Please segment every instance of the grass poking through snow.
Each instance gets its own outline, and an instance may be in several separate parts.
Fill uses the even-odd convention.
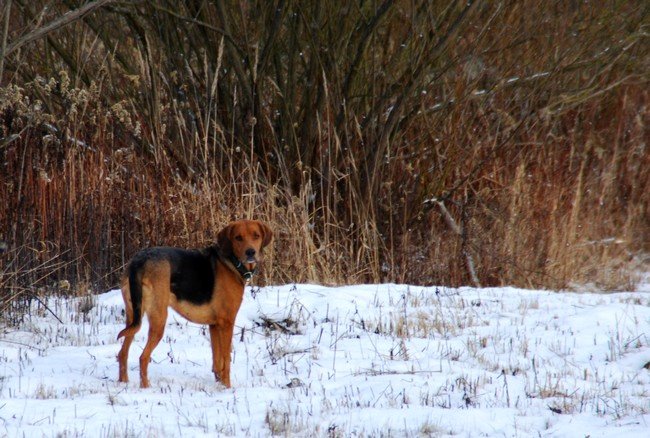
[[[131,384],[116,383],[118,342],[114,338],[123,325],[121,297],[116,290],[92,299],[51,299],[47,304],[64,323],[59,323],[49,312],[35,307],[20,329],[5,330],[0,343],[0,435],[130,436],[143,435],[242,436],[440,436],[460,434],[522,436],[551,434],[568,436],[587,435],[644,436],[650,420],[650,373],[642,367],[650,358],[650,294],[646,292],[611,294],[576,294],[503,288],[482,289],[373,285],[330,288],[311,285],[294,285],[247,291],[234,336],[232,389],[226,390],[214,382],[210,367],[210,350],[205,328],[170,313],[164,339],[155,351],[150,369],[152,388],[144,391],[138,388],[137,357],[145,342],[146,323],[136,340],[129,366]]]

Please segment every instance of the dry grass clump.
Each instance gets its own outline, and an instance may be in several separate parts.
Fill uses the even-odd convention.
[[[0,86],[0,197],[5,207],[0,218],[0,239],[23,252],[0,256],[1,284],[32,289],[36,279],[47,284],[90,282],[97,288],[112,286],[125,260],[140,246],[155,244],[196,246],[208,243],[229,219],[254,216],[269,221],[279,234],[266,263],[265,278],[273,282],[300,281],[336,283],[393,281],[423,284],[505,284],[560,288],[589,281],[599,288],[631,288],[634,261],[650,249],[648,118],[647,6],[633,2],[552,5],[540,0],[499,3],[420,1],[347,2],[261,1],[246,4],[203,1],[180,4],[166,0],[129,4],[107,2],[82,11],[75,2],[12,1],[2,5]],[[35,268],[56,255],[62,263],[45,276],[14,274]]]

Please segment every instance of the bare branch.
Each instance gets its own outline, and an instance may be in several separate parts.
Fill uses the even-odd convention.
[[[11,0],[8,0],[4,8],[4,19],[0,44],[0,83],[3,75],[4,65],[4,59],[6,51],[8,30],[9,24],[10,13],[12,2]]]
[[[31,32],[21,37],[7,46],[3,54],[2,59],[18,49],[24,45],[44,37],[53,32],[68,25],[77,20],[90,13],[96,9],[106,5],[114,1],[115,0],[97,0],[91,3],[88,3],[78,9],[70,11],[50,23]]]

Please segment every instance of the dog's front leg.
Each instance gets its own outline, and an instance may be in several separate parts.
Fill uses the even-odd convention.
[[[211,344],[213,356],[213,370],[216,380],[219,381],[228,388],[231,386],[230,379],[230,356],[232,340],[232,335],[234,328],[234,323],[223,322],[209,326],[210,330]]]
[[[211,344],[213,364],[212,366],[212,370],[215,375],[215,377],[219,382],[219,374],[221,370],[220,348],[219,343],[220,341],[218,333],[218,328],[216,324],[210,324],[209,327]]]

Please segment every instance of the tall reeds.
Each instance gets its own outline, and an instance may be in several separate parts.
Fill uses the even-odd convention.
[[[279,234],[266,263],[265,279],[276,282],[307,281],[334,283],[394,281],[398,282],[563,287],[590,281],[607,288],[630,288],[631,260],[649,249],[650,156],[647,150],[648,92],[647,6],[641,2],[549,3],[541,0],[495,2],[391,1],[330,1],[176,2],[162,0],[132,3],[111,2],[3,56],[0,95],[1,235],[14,251],[0,255],[2,303],[10,303],[18,286],[37,293],[34,283],[49,286],[64,281],[103,288],[114,285],[125,260],[140,246],[159,244],[194,246],[210,243],[221,226],[230,219],[251,215],[269,221]],[[12,1],[0,8],[8,23],[6,48],[81,6],[79,2]],[[47,274],[18,276],[54,257],[63,262]],[[437,206],[441,203],[458,227],[455,232]]]

